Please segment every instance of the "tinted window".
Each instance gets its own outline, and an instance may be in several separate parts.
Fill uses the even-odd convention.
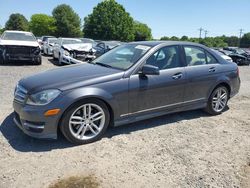
[[[206,56],[204,50],[200,49],[201,48],[191,47],[184,47],[186,58],[187,66],[193,66],[202,65],[206,64]]]
[[[208,53],[206,53],[207,57],[207,64],[217,64],[218,63],[216,59],[210,54]]]
[[[169,46],[171,47],[166,47],[162,48],[149,57],[147,61],[146,60],[146,64],[155,66],[159,68],[161,70],[173,68],[179,67],[181,66],[180,63],[178,51],[178,47],[176,46]]]

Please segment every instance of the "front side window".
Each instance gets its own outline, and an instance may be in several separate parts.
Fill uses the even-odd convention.
[[[184,46],[185,54],[186,58],[187,66],[194,66],[210,64],[217,64],[217,61],[211,54],[200,48],[191,46],[186,46],[185,48]]]
[[[178,51],[178,46],[170,46],[168,47],[164,47],[159,50],[152,55],[147,59],[146,64],[158,67],[160,71],[161,70],[173,68],[179,67],[181,66]]]

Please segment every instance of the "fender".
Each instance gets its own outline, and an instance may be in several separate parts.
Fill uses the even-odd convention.
[[[67,93],[65,97],[67,97],[68,98],[70,102],[68,102],[65,109],[67,110],[73,103],[75,103],[80,100],[88,98],[96,98],[102,100],[108,104],[112,109],[114,114],[114,118],[118,116],[119,114],[119,109],[118,104],[115,98],[108,92],[103,89],[94,87],[83,87],[85,88],[80,88],[72,90]]]
[[[230,91],[232,90],[229,77],[228,77],[225,75],[221,75],[216,81],[215,83],[214,81],[214,83],[209,90],[207,97],[207,99],[209,98],[213,91],[218,85],[222,84],[226,84],[230,87]]]

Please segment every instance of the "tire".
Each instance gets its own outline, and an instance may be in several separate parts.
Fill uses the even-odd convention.
[[[54,61],[57,60],[57,59],[54,54],[54,51],[52,57],[53,55],[53,59]]]
[[[42,58],[40,57],[39,56],[38,60],[37,60],[33,63],[36,65],[41,65],[42,63]]]
[[[0,65],[6,64],[5,63],[5,62],[3,58],[4,57],[0,57]]]
[[[105,103],[100,100],[96,99],[85,99],[76,103],[69,108],[64,114],[61,121],[60,125],[60,129],[66,139],[72,143],[77,144],[87,144],[98,140],[102,137],[106,130],[109,124],[110,120],[110,114],[108,108]],[[89,106],[91,106],[90,111],[92,118],[89,118]],[[93,119],[98,119],[94,122]]]
[[[207,107],[205,109],[206,112],[212,115],[218,115],[222,113],[225,109],[227,107],[227,103],[229,98],[229,93],[228,89],[224,86],[219,86],[217,87],[216,87],[210,96],[208,100]]]

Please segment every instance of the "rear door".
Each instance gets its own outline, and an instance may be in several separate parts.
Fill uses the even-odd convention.
[[[187,66],[185,67],[186,71],[188,82],[186,86],[184,100],[187,101],[194,101],[192,102],[201,101],[205,101],[207,98],[210,90],[216,81],[219,75],[220,71],[220,65],[214,56],[211,54],[206,50],[200,47],[194,46],[183,46]]]

